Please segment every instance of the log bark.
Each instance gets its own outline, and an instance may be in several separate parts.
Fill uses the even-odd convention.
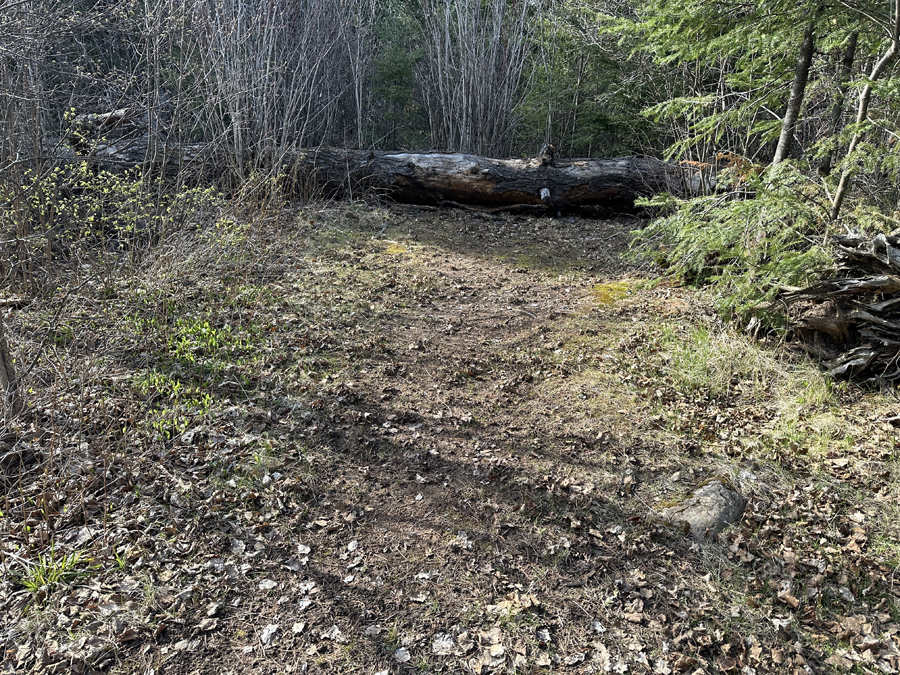
[[[900,238],[879,234],[871,238],[855,235],[840,235],[835,237],[835,257],[843,277],[816,282],[805,289],[792,289],[782,294],[782,299],[791,310],[793,331],[807,350],[821,359],[831,375],[865,380],[900,381]]]
[[[457,204],[488,208],[528,207],[546,211],[603,209],[618,212],[633,211],[635,199],[668,192],[680,197],[699,194],[710,188],[714,165],[677,165],[646,157],[603,159],[554,159],[548,162],[544,156],[526,159],[494,159],[459,153],[411,153],[320,148],[272,153],[243,164],[264,167],[266,171],[289,177],[284,183],[289,191],[306,192],[318,188],[328,197],[353,196],[372,191],[396,201],[421,204]],[[101,169],[116,171],[145,165],[149,141],[146,137],[122,138],[95,145],[88,156],[73,151],[72,147],[59,142],[52,152],[59,161],[87,161]],[[171,176],[195,173],[210,181],[232,164],[213,144],[167,145],[158,166],[151,168]]]
[[[301,175],[314,175],[318,183],[327,189],[343,193],[354,190],[373,190],[397,201],[424,204],[456,203],[484,207],[530,206],[538,209],[581,210],[596,207],[617,211],[632,211],[637,198],[667,192],[682,196],[699,193],[703,184],[695,168],[669,164],[651,158],[581,159],[545,161],[540,157],[528,159],[491,159],[468,154],[371,152],[319,149],[299,152],[293,160],[293,169]]]

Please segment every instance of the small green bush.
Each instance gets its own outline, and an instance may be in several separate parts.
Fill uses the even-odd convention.
[[[134,254],[195,222],[200,213],[220,205],[218,197],[212,189],[167,186],[161,178],[143,177],[137,169],[122,174],[94,170],[85,162],[75,164],[59,165],[43,171],[27,170],[18,179],[0,182],[0,201],[8,204],[2,215],[3,227],[12,236],[10,249],[2,256],[15,265],[33,269],[35,263],[45,263],[52,259],[96,249]]]
[[[748,175],[738,191],[681,200],[666,195],[641,202],[644,206],[659,207],[667,212],[642,231],[637,240],[638,254],[654,259],[667,273],[688,284],[709,286],[713,292],[716,308],[724,317],[745,320],[755,317],[770,325],[779,324],[779,314],[772,309],[772,301],[782,287],[805,285],[822,276],[834,265],[827,249],[828,202],[819,194],[818,187],[786,162],[756,176]]]

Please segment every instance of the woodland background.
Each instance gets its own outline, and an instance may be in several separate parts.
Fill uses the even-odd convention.
[[[125,109],[121,124],[148,133],[159,150],[146,157],[150,164],[169,148],[196,141],[216,142],[231,151],[233,177],[241,179],[291,148],[325,145],[353,148],[461,151],[496,157],[533,155],[552,140],[562,156],[608,156],[643,153],[704,162],[725,151],[762,165],[773,160],[799,57],[807,53],[808,76],[789,153],[803,169],[842,161],[854,133],[865,132],[865,150],[850,158],[863,170],[862,193],[887,209],[896,205],[897,88],[895,54],[896,6],[889,2],[610,2],[467,0],[265,0],[210,2],[195,0],[24,1],[0,5],[0,76],[3,114],[2,169],[6,184],[20,183],[24,170],[42,170],[55,143],[75,146],[86,155],[97,148],[77,146],[78,119]],[[866,118],[856,125],[858,93],[873,87]]]

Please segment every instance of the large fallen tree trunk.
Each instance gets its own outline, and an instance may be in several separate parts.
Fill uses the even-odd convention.
[[[554,161],[546,156],[529,159],[492,159],[466,154],[372,152],[319,149],[299,152],[293,159],[293,167],[302,175],[314,175],[319,183],[328,189],[345,192],[351,189],[373,190],[398,201],[427,204],[455,203],[488,207],[529,206],[561,210],[599,207],[615,211],[631,211],[636,199],[666,192],[681,195],[699,193],[701,183],[694,170],[650,158],[580,159]]]
[[[610,159],[557,159],[550,150],[533,159],[494,159],[459,153],[407,153],[320,148],[276,153],[262,153],[268,158],[245,158],[244,166],[260,165],[266,173],[283,175],[286,189],[307,192],[316,187],[330,197],[373,192],[397,201],[424,204],[454,203],[489,208],[527,207],[545,211],[598,208],[614,211],[632,211],[636,199],[666,192],[681,196],[695,195],[710,189],[713,165],[694,166],[670,164],[653,158],[633,157]],[[148,134],[133,137],[123,136],[111,141],[96,141],[88,152],[69,143],[58,142],[50,152],[63,161],[89,161],[96,167],[113,171],[141,166],[171,175],[181,172],[202,174],[207,181],[220,178],[230,165],[227,153],[212,144],[178,145],[170,142],[156,143],[151,150]],[[79,128],[89,129],[88,123],[106,124],[110,115],[92,116]]]
[[[786,292],[781,296],[791,309],[794,330],[807,350],[822,359],[831,375],[867,379],[894,381],[900,380],[900,238],[879,234],[871,238],[853,235],[835,237],[835,254],[843,277],[818,282],[806,288]]]

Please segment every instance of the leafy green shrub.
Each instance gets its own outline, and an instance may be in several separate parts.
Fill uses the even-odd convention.
[[[119,174],[103,171],[96,172],[85,162],[76,164],[59,165],[42,172],[27,170],[17,180],[0,183],[0,201],[8,204],[2,219],[11,236],[11,247],[4,257],[14,265],[33,269],[35,263],[44,264],[55,258],[95,249],[134,253],[165,238],[169,234],[181,230],[196,219],[197,213],[220,203],[213,189],[189,188],[169,189],[160,178],[146,178],[136,170]]]
[[[771,310],[771,304],[778,290],[786,286],[802,286],[827,273],[833,263],[827,251],[827,231],[828,203],[819,196],[817,187],[788,163],[783,163],[758,176],[748,175],[739,191],[681,200],[666,195],[643,201],[644,206],[661,207],[669,212],[652,222],[639,236],[637,243],[642,254],[652,258],[670,274],[685,283],[710,286],[716,307],[723,316],[746,320],[755,317],[770,325],[779,323],[778,313]]]

